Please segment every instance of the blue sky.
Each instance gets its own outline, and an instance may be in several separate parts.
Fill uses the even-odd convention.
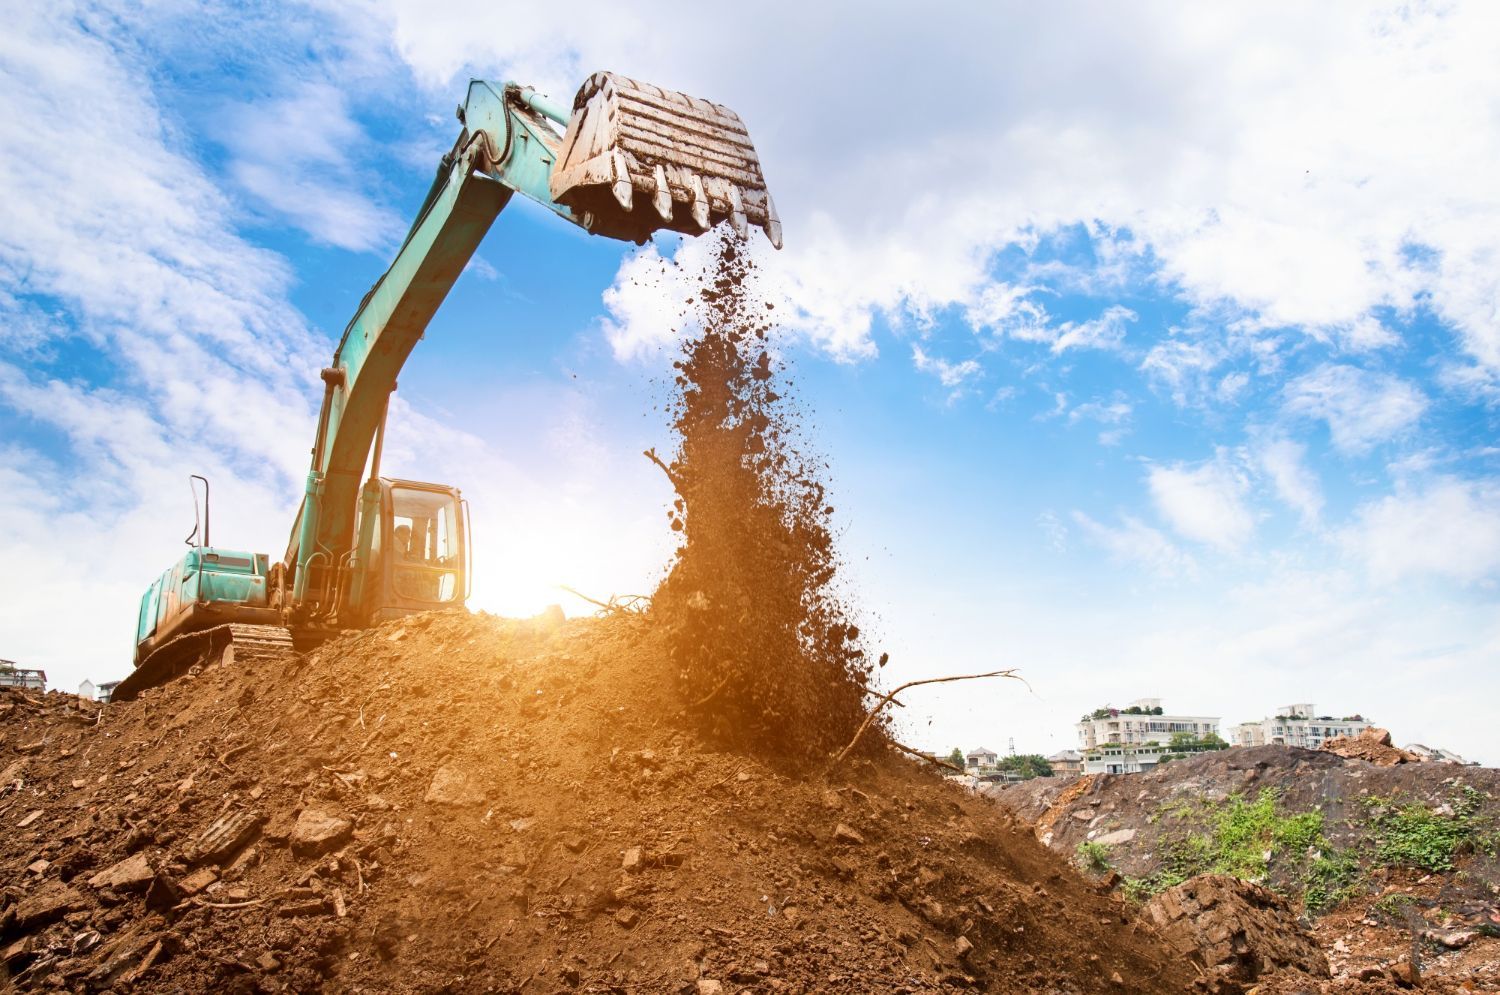
[[[1500,762],[1489,704],[1500,698],[1500,237],[1498,20],[1489,4],[1134,6],[992,4],[959,23],[912,24],[908,7],[769,4],[753,23],[708,11],[669,32],[620,5],[579,6],[573,20],[476,4],[190,5],[39,4],[13,12],[0,59],[0,534],[10,555],[0,586],[0,656],[46,668],[58,687],[124,672],[138,593],[178,552],[191,523],[187,473],[214,478],[216,540],[275,553],[283,549],[311,442],[318,370],[364,290],[385,266],[458,126],[451,113],[469,76],[528,82],[565,100],[590,71],[606,67],[729,104],[747,120],[786,227],[783,253],[758,242],[760,292],[775,303],[812,445],[828,456],[851,585],[897,679],[1017,665],[1033,684],[914,691],[902,722],[913,744],[1050,751],[1072,746],[1078,713],[1147,696],[1234,724],[1295,701],[1374,716],[1397,736]],[[507,208],[402,375],[386,471],[458,484],[473,501],[480,561],[473,607],[524,615],[561,600],[560,583],[599,595],[649,590],[670,554],[665,484],[639,451],[667,443],[661,410],[680,287],[660,259],[679,254],[690,271],[704,248],[668,238],[642,249],[589,237],[528,204]]]

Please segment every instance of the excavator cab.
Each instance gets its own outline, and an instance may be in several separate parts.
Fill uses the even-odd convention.
[[[359,526],[361,554],[353,563],[345,612],[371,624],[419,612],[462,605],[469,591],[467,507],[458,489],[444,485],[380,477],[365,483]]]

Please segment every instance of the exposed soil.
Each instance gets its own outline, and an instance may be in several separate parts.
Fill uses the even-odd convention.
[[[0,803],[4,952],[16,989],[240,991],[757,992],[1184,992],[1193,972],[1131,922],[1124,903],[1088,883],[1007,813],[946,783],[915,762],[882,752],[821,777],[789,778],[751,754],[713,747],[698,734],[659,630],[640,617],[520,622],[484,616],[424,615],[330,643],[290,669],[216,667],[102,711],[69,695],[3,693],[4,790]]]
[[[1308,927],[1328,958],[1333,974],[1331,981],[1294,984],[1285,978],[1261,986],[1264,995],[1288,995],[1293,992],[1385,992],[1406,989],[1408,965],[1415,963],[1424,991],[1500,991],[1500,861],[1477,848],[1460,852],[1449,872],[1385,866],[1378,857],[1378,819],[1398,808],[1417,804],[1437,813],[1449,812],[1465,794],[1479,805],[1473,816],[1488,834],[1500,828],[1500,770],[1432,763],[1376,763],[1331,752],[1269,746],[1208,753],[1172,763],[1147,774],[1085,776],[1073,779],[1048,778],[988,789],[989,796],[1033,825],[1037,837],[1062,855],[1075,855],[1080,843],[1097,842],[1108,848],[1108,874],[1100,879],[1112,884],[1157,873],[1183,834],[1199,830],[1197,814],[1235,795],[1249,799],[1268,789],[1286,813],[1319,811],[1327,843],[1356,862],[1357,872],[1344,899],[1326,913],[1305,915]],[[1268,883],[1295,900],[1301,884],[1286,873],[1286,865],[1272,861]]]

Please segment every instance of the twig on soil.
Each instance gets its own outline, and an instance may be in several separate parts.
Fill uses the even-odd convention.
[[[704,706],[721,692],[727,684],[731,675],[726,675],[717,685],[716,687],[705,696],[690,704],[688,709],[695,710]]]
[[[233,910],[257,906],[265,903],[265,898],[233,903],[216,903],[195,897],[191,899],[193,904],[207,908]]]
[[[650,597],[643,595],[613,595],[607,603],[586,595],[567,585],[557,585],[563,590],[585,601],[598,606],[608,612],[620,615],[640,614],[644,610],[642,603],[648,608],[650,604]]]
[[[667,477],[679,494],[681,494],[683,489],[680,480],[667,464],[662,461],[657,455],[654,447],[643,451],[643,455],[658,466]]]
[[[837,766],[853,750],[869,726],[885,707],[892,703],[897,695],[903,691],[912,687],[930,684],[996,677],[1014,679],[1031,686],[1012,668],[983,673],[924,679],[906,682],[887,694],[877,695],[881,700],[868,714],[850,742],[833,760],[829,767]]]
[[[933,757],[893,740],[889,740],[890,745],[907,754],[944,768],[963,773],[961,768],[947,761]]]

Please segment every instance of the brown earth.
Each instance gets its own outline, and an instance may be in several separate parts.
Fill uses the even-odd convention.
[[[1109,884],[1153,874],[1204,804],[1218,803],[1236,794],[1251,799],[1264,790],[1274,791],[1284,812],[1322,812],[1323,831],[1333,846],[1359,857],[1362,871],[1350,897],[1326,914],[1306,917],[1308,927],[1328,958],[1334,976],[1329,981],[1281,979],[1260,984],[1261,995],[1290,995],[1295,992],[1381,993],[1405,989],[1396,976],[1415,960],[1424,992],[1500,991],[1500,861],[1481,852],[1462,854],[1452,872],[1428,872],[1382,866],[1373,857],[1370,818],[1399,805],[1418,804],[1442,813],[1466,787],[1483,799],[1478,815],[1491,828],[1500,827],[1500,770],[1431,763],[1378,764],[1328,751],[1266,746],[1205,753],[1141,774],[1051,778],[985,788],[989,796],[1033,826],[1036,836],[1062,855],[1074,855],[1081,842],[1092,841],[1108,846]],[[1272,885],[1294,895],[1298,883],[1278,875],[1273,864]]]
[[[1322,749],[1348,759],[1364,760],[1379,766],[1393,766],[1399,764],[1423,762],[1419,756],[1394,746],[1387,730],[1375,727],[1368,727],[1355,736],[1336,737],[1323,743]]]
[[[1011,816],[898,755],[881,752],[822,776],[788,777],[752,754],[716,749],[700,737],[657,627],[635,615],[558,623],[436,613],[342,638],[290,667],[212,668],[128,702],[98,708],[68,695],[3,692],[4,791],[0,798],[3,949],[13,987],[23,990],[655,992],[1185,992],[1194,973],[1132,919],[1124,903],[1088,883]]]

